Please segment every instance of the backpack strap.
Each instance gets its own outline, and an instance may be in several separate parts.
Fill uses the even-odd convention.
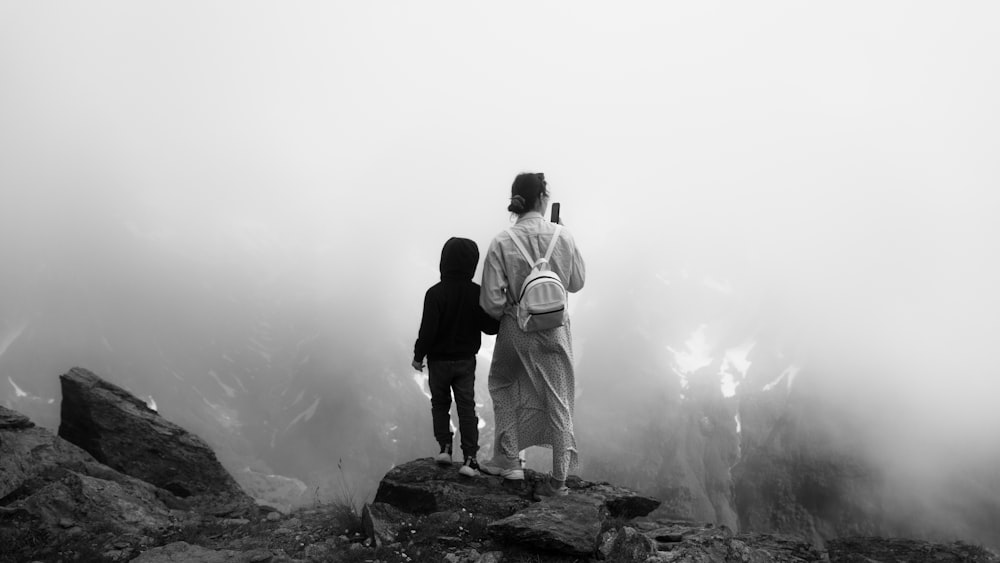
[[[517,247],[528,263],[534,267],[543,262],[547,264],[551,258],[562,229],[562,225],[557,224],[555,231],[544,256],[538,260],[534,260],[527,249],[511,228],[506,229]]]
[[[535,264],[535,260],[531,256],[527,249],[519,238],[515,234],[512,228],[508,228],[506,229],[509,234],[522,255],[529,264],[533,266]]]
[[[550,260],[559,237],[562,229],[562,225],[556,224],[556,229],[553,235],[545,255],[544,259],[547,264]]]

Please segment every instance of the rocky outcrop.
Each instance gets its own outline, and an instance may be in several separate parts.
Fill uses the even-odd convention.
[[[624,519],[646,515],[659,505],[659,501],[610,484],[589,482],[574,476],[566,480],[571,495],[536,501],[535,489],[544,477],[529,469],[523,482],[513,482],[485,475],[470,478],[459,475],[455,467],[442,467],[426,457],[392,468],[381,481],[372,509],[366,510],[366,526],[374,542],[391,543],[391,531],[404,527],[418,515],[457,513],[469,513],[483,521],[490,536],[500,542],[575,555],[587,555],[595,552],[599,536],[606,523],[614,518]],[[397,509],[392,514],[382,507],[387,505]]]
[[[168,496],[152,485],[120,473],[99,463],[86,452],[76,446],[33,424],[19,413],[0,407],[0,521],[5,523],[5,537],[12,539],[29,530],[49,536],[83,533],[86,529],[98,527],[120,534],[139,534],[158,533],[177,520],[160,497]]]
[[[211,506],[221,513],[234,513],[250,509],[254,503],[219,462],[214,452],[202,439],[165,419],[127,391],[82,368],[74,368],[60,377],[63,395],[59,436],[89,452],[96,460],[122,473],[138,478],[206,508]]]
[[[574,476],[567,480],[570,495],[535,500],[534,490],[544,477],[528,469],[524,483],[513,483],[486,475],[470,478],[460,476],[454,467],[440,467],[429,458],[410,462],[394,468],[383,479],[373,505],[366,509],[366,530],[379,546],[405,540],[407,531],[427,524],[426,517],[442,522],[466,523],[466,528],[474,528],[477,521],[481,523],[485,536],[498,545],[530,550],[542,554],[641,562],[696,560],[703,561],[821,561],[823,554],[801,539],[754,535],[736,535],[728,527],[657,519],[649,516],[659,505],[659,501],[610,484],[589,482]],[[441,533],[447,538],[453,533],[447,530]]]

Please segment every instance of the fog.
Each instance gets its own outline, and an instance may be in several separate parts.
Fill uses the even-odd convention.
[[[316,376],[363,385],[362,395],[404,398],[421,438],[398,456],[432,454],[431,418],[409,367],[424,291],[437,280],[440,248],[450,235],[471,238],[483,249],[512,220],[505,210],[511,181],[521,171],[543,171],[587,262],[587,286],[571,300],[578,370],[581,459],[616,437],[592,412],[635,420],[659,415],[636,408],[651,389],[669,389],[708,362],[746,353],[771,334],[802,377],[811,376],[834,404],[864,421],[866,446],[889,467],[921,467],[910,477],[925,484],[962,464],[991,468],[998,454],[1000,306],[1000,189],[1000,67],[996,4],[882,3],[620,6],[591,3],[506,3],[502,8],[461,3],[24,3],[0,3],[0,352],[0,397],[58,395],[56,376],[74,365],[110,370],[112,379],[143,370],[150,358],[105,335],[103,345],[46,348],[45,357],[12,359],[41,315],[66,319],[65,331],[41,342],[87,341],[110,324],[131,335],[155,326],[208,347],[257,320],[239,317],[252,299],[303,338],[320,338],[327,355]],[[206,373],[196,354],[170,359],[179,374]],[[128,383],[144,394],[166,393],[141,377]],[[484,391],[490,341],[486,338],[478,388]],[[481,416],[492,424],[488,397],[480,393]],[[347,452],[300,452],[336,460]],[[164,412],[181,407],[156,397]],[[72,324],[91,313],[102,321]],[[355,433],[353,426],[318,432]]]

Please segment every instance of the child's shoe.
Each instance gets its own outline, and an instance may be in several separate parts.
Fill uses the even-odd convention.
[[[543,481],[537,484],[534,491],[536,500],[541,500],[540,497],[549,497],[564,496],[568,495],[569,490],[565,485],[564,481],[554,481],[551,476],[547,476]]]
[[[441,451],[435,458],[436,463],[440,465],[447,466],[452,464],[452,444],[448,443],[441,443]]]
[[[459,469],[459,473],[464,476],[471,477],[479,476],[480,467],[475,456],[465,456],[463,466]]]
[[[518,459],[517,458],[509,459],[502,455],[495,455],[492,459],[481,466],[480,470],[491,475],[498,475],[509,480],[524,480],[524,472]]]

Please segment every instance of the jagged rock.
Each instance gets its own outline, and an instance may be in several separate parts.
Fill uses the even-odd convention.
[[[83,450],[55,436],[48,430],[35,426],[21,414],[0,406],[0,420],[6,421],[0,427],[0,501],[10,501],[12,496],[20,498],[28,495],[48,482],[43,476],[63,468],[86,472],[85,465],[96,465],[96,461]]]
[[[213,450],[197,436],[168,421],[125,390],[82,368],[74,368],[60,377],[63,395],[59,436],[81,447],[102,463],[118,471],[156,485],[182,498],[189,498],[206,507],[212,506],[216,515],[248,510],[254,503],[219,462]]]
[[[579,495],[549,498],[528,507],[509,517],[490,523],[488,527],[491,533],[504,542],[527,546],[546,551],[553,551],[573,555],[588,556],[595,552],[598,538],[604,518],[602,513],[605,509],[601,500]]]
[[[872,561],[919,563],[995,563],[1000,561],[1000,556],[986,549],[961,542],[946,544],[936,544],[924,541],[896,538],[860,537],[835,538],[826,544],[831,563],[866,563]]]
[[[13,410],[0,406],[0,430],[18,430],[30,428],[36,425],[27,417]]]
[[[368,538],[372,540],[377,548],[391,544],[397,541],[397,537],[402,527],[410,523],[406,514],[393,506],[379,502],[367,504],[362,508],[362,525]]]
[[[655,541],[631,527],[626,526],[619,532],[609,532],[604,540],[600,553],[602,558],[619,563],[643,563],[651,556],[655,555],[658,550]]]
[[[567,480],[567,486],[575,492],[583,493],[587,496],[601,501],[611,517],[618,518],[632,518],[646,516],[659,507],[662,502],[656,499],[638,494],[626,488],[615,486],[605,482],[596,483],[583,480],[576,476],[569,476]]]
[[[270,551],[261,549],[244,552],[229,550],[214,550],[180,541],[146,551],[131,561],[135,563],[259,563],[271,560],[273,555]]]
[[[96,512],[97,517],[131,528],[133,522],[143,521],[144,517],[134,517],[137,512],[145,512],[153,521],[148,528],[162,525],[160,518],[170,511],[157,497],[157,489],[152,485],[120,473],[97,462],[90,454],[53,434],[48,430],[34,425],[19,413],[0,407],[0,418],[9,422],[0,428],[0,504],[12,510],[22,508],[49,525],[58,526],[62,518],[92,522],[94,517],[79,518],[72,513],[85,514],[105,501],[93,495],[117,498],[119,502],[110,503]],[[44,498],[64,497],[59,509],[45,508],[49,503]],[[81,497],[83,490],[89,491]]]
[[[125,485],[68,471],[62,478],[46,485],[12,506],[23,508],[38,519],[46,526],[72,528],[73,524],[65,527],[65,523],[84,522],[87,528],[109,528],[121,533],[160,533],[171,525],[174,521],[169,510],[155,498],[155,494],[147,488]]]

